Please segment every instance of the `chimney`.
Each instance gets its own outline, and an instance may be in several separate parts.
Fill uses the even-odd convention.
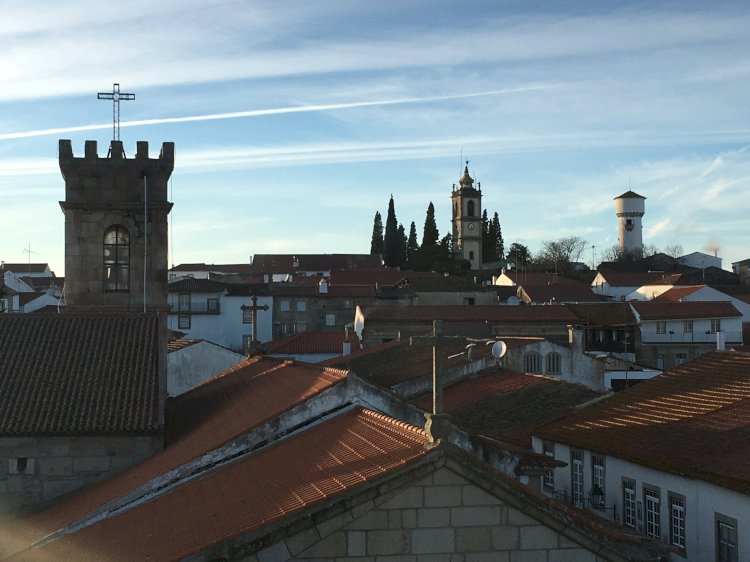
[[[342,356],[347,356],[351,354],[351,350],[352,346],[351,342],[348,339],[343,342],[342,351]]]
[[[716,332],[716,338],[717,350],[720,351],[724,351],[725,349],[725,333],[720,330]]]
[[[578,351],[583,352],[583,330],[578,326],[568,325],[568,344],[572,347],[574,351]]]

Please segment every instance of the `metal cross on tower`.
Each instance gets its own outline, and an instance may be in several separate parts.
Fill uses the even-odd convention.
[[[119,83],[113,83],[113,92],[98,93],[97,99],[113,100],[113,140],[118,141],[120,140],[119,134],[120,122],[120,109],[119,107],[120,101],[134,100],[136,95],[129,93],[121,93]]]
[[[255,295],[251,296],[252,306],[242,305],[241,309],[243,312],[248,310],[251,311],[252,329],[252,340],[249,345],[247,350],[249,354],[254,354],[259,352],[260,348],[260,343],[257,339],[257,314],[258,310],[265,311],[269,309],[269,305],[257,305],[258,297]]]

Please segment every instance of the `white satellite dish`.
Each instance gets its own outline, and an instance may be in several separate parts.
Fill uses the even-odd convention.
[[[495,359],[499,359],[503,357],[507,350],[507,345],[501,340],[497,340],[492,346],[491,351],[492,355]]]

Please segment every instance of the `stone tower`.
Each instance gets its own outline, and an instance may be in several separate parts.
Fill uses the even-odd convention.
[[[637,194],[632,191],[628,191],[614,199],[615,203],[616,213],[619,221],[618,238],[618,247],[621,255],[632,260],[640,260],[643,256],[642,225],[641,220],[645,212],[645,197]]]
[[[74,157],[70,140],[59,140],[59,164],[65,183],[65,199],[60,205],[65,215],[65,299],[67,307],[94,307],[98,309],[163,311],[168,309],[168,228],[167,217],[173,204],[167,201],[167,184],[174,166],[174,143],[164,142],[158,159],[149,158],[147,142],[138,141],[135,158],[126,159],[121,141],[112,141],[107,158],[98,157],[96,141],[86,141],[84,157]]]
[[[469,261],[473,270],[481,270],[482,258],[481,184],[477,184],[479,189],[473,188],[474,180],[469,176],[468,161],[463,176],[460,180],[457,189],[454,183],[452,194],[452,237],[455,256]]]

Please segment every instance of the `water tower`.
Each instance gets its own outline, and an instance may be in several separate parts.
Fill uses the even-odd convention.
[[[632,191],[628,191],[614,199],[615,203],[616,213],[619,221],[618,238],[619,251],[622,256],[632,260],[640,260],[643,256],[642,224],[641,220],[645,212],[645,200],[646,198]]]

